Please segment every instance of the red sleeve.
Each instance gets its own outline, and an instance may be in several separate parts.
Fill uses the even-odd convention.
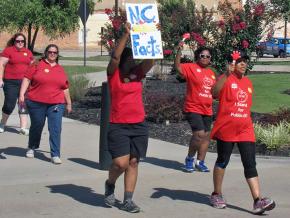
[[[63,88],[65,90],[69,88],[69,82],[70,81],[66,80],[64,85]]]
[[[32,52],[28,49],[27,48],[29,56],[29,57],[32,62],[34,59]]]
[[[24,77],[30,80],[32,80],[32,78],[35,73],[37,69],[37,65],[33,64],[31,64],[28,68],[24,75]]]
[[[4,49],[1,54],[1,57],[4,57],[9,59],[11,54],[9,47],[8,47]]]
[[[180,64],[181,70],[181,74],[184,78],[185,79],[187,80],[188,76],[188,75],[191,71],[191,64],[185,63],[184,64]]]

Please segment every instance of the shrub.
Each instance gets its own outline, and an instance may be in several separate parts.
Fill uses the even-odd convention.
[[[290,145],[290,124],[286,122],[281,122],[277,125],[273,125],[269,124],[267,125],[262,125],[258,123],[255,124],[255,130],[256,138],[257,142],[261,144],[265,144],[267,149],[272,150],[276,150],[286,145]]]
[[[182,109],[183,105],[183,101],[182,97],[178,96],[174,96],[169,94],[163,93],[147,93],[144,97],[145,110],[147,115],[146,119],[149,121],[156,123],[162,123],[168,120],[171,122],[178,122],[182,120],[183,118],[183,114]]]
[[[275,111],[270,114],[267,114],[263,116],[259,119],[259,123],[264,124],[264,125],[267,124],[277,125],[282,122],[286,122],[290,123],[290,108],[288,107],[280,107]]]
[[[69,90],[70,88],[70,93],[72,101],[78,101],[83,97],[85,96],[87,89],[91,84],[89,79],[84,75],[83,74],[79,75],[76,73],[72,74],[69,74],[69,81],[70,85]]]

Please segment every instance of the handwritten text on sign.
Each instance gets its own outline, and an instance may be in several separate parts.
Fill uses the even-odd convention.
[[[158,59],[163,58],[163,54],[162,45],[161,35],[160,31],[155,27],[159,22],[158,12],[156,4],[126,4],[126,8],[127,18],[131,26],[131,39],[132,45],[133,55],[135,59]]]

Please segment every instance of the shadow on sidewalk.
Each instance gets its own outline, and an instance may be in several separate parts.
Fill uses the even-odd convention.
[[[5,126],[5,132],[16,133],[14,134],[19,134],[19,132],[16,128],[18,127],[15,126]]]
[[[171,160],[161,159],[154,157],[147,157],[141,162],[144,162],[156,165],[161,167],[177,170],[182,170],[182,169],[184,166],[184,164],[177,161]]]
[[[1,156],[5,158],[1,158],[1,159],[5,159],[7,158],[6,157],[2,155],[7,155],[21,157],[27,158],[26,157],[27,148],[15,147],[6,147],[8,148],[1,149],[0,152]],[[44,153],[48,153],[50,152],[40,150],[36,150],[35,153],[35,158],[40,160],[50,162],[51,160],[51,159],[45,156]]]
[[[177,200],[188,201],[196,203],[208,205],[210,206],[209,201],[209,195],[200,193],[198,192],[183,190],[174,190],[163,188],[154,188],[155,192],[151,195],[151,198],[155,198],[155,199],[163,197],[168,197],[172,199],[173,200]],[[248,210],[244,209],[234,205],[227,204],[227,208],[233,209],[241,211],[252,214],[252,212]]]
[[[93,162],[95,161],[88,160],[81,158],[68,158],[68,160],[69,160],[76,163],[89,167],[95,169],[99,169],[99,167],[100,167],[98,162]]]
[[[90,205],[94,206],[103,207],[108,207],[108,206],[104,204],[104,196],[100,194],[96,193],[90,188],[82,186],[80,186],[72,184],[65,184],[61,185],[57,185],[45,186],[49,188],[51,193],[56,193],[66,195],[70,197],[79,202]]]

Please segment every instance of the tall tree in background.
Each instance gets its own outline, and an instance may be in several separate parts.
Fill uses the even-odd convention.
[[[21,31],[27,31],[28,47],[33,52],[35,43],[39,30],[43,30],[44,34],[48,36],[52,39],[61,38],[75,31],[79,28],[78,8],[80,4],[80,0],[4,0],[0,1],[0,31],[6,31],[10,32]],[[94,0],[86,0],[90,7],[90,13],[92,13],[94,8]]]

